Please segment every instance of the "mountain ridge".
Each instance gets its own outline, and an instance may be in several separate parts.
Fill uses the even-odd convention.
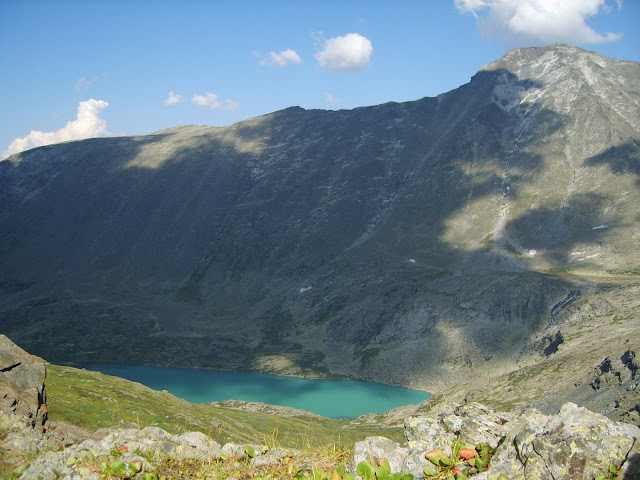
[[[30,351],[55,362],[96,360],[167,365],[350,376],[439,391],[468,370],[480,376],[513,372],[520,365],[554,360],[544,354],[543,338],[563,330],[564,348],[592,312],[637,325],[638,309],[630,295],[640,275],[634,241],[640,237],[636,207],[640,199],[639,64],[607,58],[572,47],[557,46],[515,50],[483,68],[468,83],[438,97],[338,111],[307,110],[293,107],[225,127],[181,126],[138,137],[101,138],[38,148],[0,162],[0,257],[1,279],[0,324],[5,332]],[[577,289],[581,296],[552,319],[552,308]],[[594,369],[607,349],[605,345],[592,349]],[[272,358],[293,366],[269,370]]]

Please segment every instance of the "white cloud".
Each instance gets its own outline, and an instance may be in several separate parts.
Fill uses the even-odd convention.
[[[586,22],[587,17],[612,11],[608,0],[454,0],[457,8],[461,13],[471,13],[476,17],[480,32],[484,35],[498,38],[508,47],[539,45],[561,42],[573,44],[584,44],[608,42],[619,40],[623,35],[614,33],[601,34],[593,30]],[[622,0],[616,0],[618,9],[622,8]]]
[[[323,93],[325,97],[325,101],[327,105],[333,106],[337,104],[341,103],[341,101],[337,99],[330,93],[325,91]]]
[[[201,107],[216,110],[214,109],[219,109],[223,106],[218,99],[218,95],[207,91],[205,95],[193,95],[192,99],[192,103]]]
[[[100,112],[109,105],[107,101],[91,99],[79,103],[76,120],[70,121],[62,128],[53,132],[31,131],[30,134],[24,137],[14,139],[8,147],[2,154],[2,158],[6,158],[7,156],[40,146],[67,141],[103,136],[107,134],[107,128],[106,121],[99,117]]]
[[[329,71],[336,71],[356,72],[365,68],[369,63],[373,50],[371,42],[365,37],[356,33],[349,33],[349,34],[332,38],[322,41],[322,49],[314,55],[320,67]]]
[[[271,51],[260,61],[260,65],[266,66],[285,67],[301,63],[302,61],[298,54],[294,50],[288,49],[278,53]]]
[[[86,78],[88,77],[83,76],[79,78],[74,87],[75,92],[81,91],[85,91],[89,89],[92,85],[95,82],[101,77],[97,76],[96,76],[91,79]]]
[[[225,109],[231,111],[236,111],[239,107],[239,105],[231,100],[227,99],[226,101],[225,99]]]
[[[180,94],[176,94],[172,91],[170,91],[167,98],[163,101],[163,104],[168,106],[175,105],[183,101],[184,97]]]
[[[210,109],[215,110],[222,109],[227,110],[234,111],[238,109],[238,104],[229,99],[225,100],[224,104],[218,99],[218,95],[210,92],[206,92],[205,95],[193,95],[192,100],[191,98],[192,103],[201,107]]]

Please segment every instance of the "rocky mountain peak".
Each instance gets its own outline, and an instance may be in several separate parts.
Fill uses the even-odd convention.
[[[480,72],[502,72],[496,86],[496,94],[501,106],[506,98],[508,109],[520,105],[530,109],[532,105],[539,104],[564,115],[577,116],[585,109],[585,102],[597,104],[597,108],[606,116],[606,121],[617,125],[621,120],[624,127],[631,127],[637,135],[640,130],[640,106],[637,100],[637,81],[640,75],[640,68],[637,63],[622,61],[606,57],[600,54],[564,44],[557,44],[547,47],[523,48],[510,51],[500,59],[483,67]]]
[[[521,78],[534,78],[542,83],[546,76],[553,78],[567,72],[567,68],[591,62],[604,66],[611,60],[618,63],[619,60],[609,59],[603,55],[565,44],[554,44],[546,47],[536,47],[520,48],[508,51],[501,58],[482,67],[480,71],[506,70]]]

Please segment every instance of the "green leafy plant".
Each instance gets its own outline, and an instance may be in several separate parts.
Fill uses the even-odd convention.
[[[299,473],[298,477],[302,480],[332,480],[331,472],[326,472],[321,468],[316,468],[310,471],[303,471]]]
[[[373,466],[369,461],[363,461],[358,464],[357,469],[357,474],[365,480],[373,480],[375,477],[375,470]]]
[[[412,474],[400,472],[396,473],[392,473],[389,463],[386,459],[378,459],[375,463],[375,467],[370,461],[363,461],[358,464],[357,469],[357,474],[364,480],[413,480],[414,476]],[[311,471],[302,471],[296,476],[301,480],[355,480],[355,476],[345,470],[344,465],[339,465],[331,471],[325,471],[321,468],[316,468]]]
[[[100,465],[100,470],[105,474],[110,474],[124,477],[126,474],[126,467],[125,463],[118,459],[116,459],[111,462],[106,461],[108,460],[103,460]]]
[[[113,460],[115,461],[111,462],[110,467],[111,472],[115,474],[115,475],[124,476],[126,475],[126,467],[125,463],[120,460]]]
[[[254,458],[256,455],[255,451],[251,445],[245,445],[244,448],[245,453],[246,453],[249,458]]]
[[[129,468],[132,476],[137,474],[138,473],[142,470],[142,461],[133,461],[129,462]]]
[[[166,475],[158,475],[155,471],[153,472],[145,472],[142,477],[142,480],[167,480],[167,479]]]
[[[612,464],[609,466],[608,473],[596,476],[594,480],[618,480],[623,477],[622,473],[621,466],[616,466]]]
[[[357,467],[357,474],[365,480],[413,480],[413,474],[401,472],[393,473],[391,472],[391,468],[387,459],[381,458],[376,460],[376,467],[367,461],[360,462]]]
[[[344,465],[338,465],[336,471],[344,480],[355,480],[355,476],[347,471]]]
[[[432,465],[425,468],[424,471],[425,478],[436,480],[466,480],[471,476],[486,471],[489,467],[490,459],[495,453],[495,449],[485,443],[481,443],[474,447],[463,444],[459,438],[453,444],[451,456],[447,456],[442,449],[435,449],[430,451],[425,454],[426,459],[430,461]],[[499,480],[508,480],[508,477],[501,475]]]
[[[129,467],[127,474],[127,466],[123,461],[117,458],[112,461],[108,461],[107,459],[103,459],[100,463],[100,469],[90,469],[95,472],[100,471],[103,475],[116,476],[127,478],[135,476],[141,472],[143,467],[142,460],[130,461],[128,465]],[[153,472],[151,473],[145,473],[142,478],[145,480],[164,480],[160,478]],[[120,453],[124,452],[120,449]]]

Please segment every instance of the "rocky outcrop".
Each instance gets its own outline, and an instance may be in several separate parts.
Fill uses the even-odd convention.
[[[92,432],[86,429],[60,421],[56,421],[52,422],[49,422],[45,435],[52,447],[64,448],[81,442],[92,437]]]
[[[376,461],[379,457],[387,458],[393,471],[411,472],[418,478],[423,477],[423,469],[428,466],[434,467],[425,457],[425,453],[435,449],[442,449],[445,455],[451,456],[453,443],[458,440],[472,447],[484,442],[495,449],[489,470],[474,477],[479,480],[493,480],[503,473],[513,480],[545,479],[582,480],[609,472],[611,466],[620,467],[624,479],[640,479],[640,427],[613,421],[603,416],[571,403],[565,404],[557,415],[544,415],[534,409],[517,416],[512,414],[495,411],[477,403],[452,407],[436,417],[412,417],[405,420],[406,444],[401,445],[382,437],[372,437],[355,445],[351,468],[354,473],[356,465],[363,460]]]
[[[11,415],[15,415],[18,419],[39,432],[43,432],[46,426],[48,415],[46,401],[46,391],[45,384],[46,370],[43,362],[24,351],[4,335],[0,335],[0,411]]]
[[[618,386],[623,384],[627,384],[635,382],[637,388],[637,382],[636,378],[638,367],[635,351],[629,349],[618,359],[614,358],[612,359],[608,357],[604,359],[596,369],[593,380],[590,384],[593,390],[597,391],[606,386]]]
[[[21,453],[33,453],[45,450],[51,447],[43,434],[35,429],[29,426],[21,419],[13,414],[0,411],[0,453],[5,454],[8,452],[17,452],[15,460],[19,462]],[[9,458],[11,455],[2,455],[4,460],[10,463],[16,463],[13,459]]]
[[[126,477],[133,477],[139,472],[155,472],[154,462],[147,459],[169,458],[179,460],[191,459],[201,461],[210,461],[223,458],[244,458],[251,457],[252,464],[259,466],[276,463],[282,458],[295,453],[293,450],[275,449],[269,451],[261,445],[228,443],[222,446],[203,433],[197,432],[190,432],[179,435],[173,435],[157,427],[147,427],[141,430],[130,428],[118,428],[102,429],[96,432],[93,437],[60,451],[50,451],[37,458],[21,476],[20,480],[50,480],[78,478],[89,479],[102,479],[100,464],[113,465],[117,461],[122,462]],[[131,470],[138,461],[138,472]]]
[[[581,292],[578,290],[574,290],[569,293],[566,297],[556,304],[554,306],[551,310],[550,317],[551,315],[551,324],[555,321],[557,315],[569,305],[581,296]]]

